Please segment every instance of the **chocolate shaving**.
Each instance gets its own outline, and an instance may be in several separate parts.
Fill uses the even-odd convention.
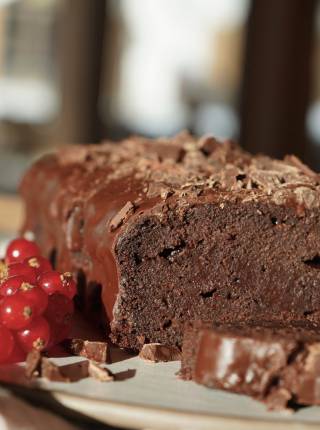
[[[81,356],[99,363],[103,363],[107,362],[108,354],[108,346],[106,342],[91,341],[80,339],[70,339],[65,345],[68,351],[74,355]]]
[[[133,203],[129,201],[128,201],[116,215],[114,216],[110,222],[110,231],[113,231],[120,227],[121,225],[125,223],[134,212],[135,207]]]
[[[149,142],[145,145],[145,149],[146,153],[150,152],[152,153],[156,153],[160,161],[171,160],[177,163],[182,160],[185,153],[184,149],[181,144],[170,141],[166,142],[165,141],[159,142],[161,141],[154,141],[151,146]]]
[[[64,382],[66,383],[75,382],[88,377],[89,375],[89,361],[87,360],[79,362],[61,366],[57,365],[47,358],[43,357],[41,364],[41,376],[47,379],[52,382]]]
[[[165,200],[171,196],[172,196],[174,192],[172,190],[168,189],[162,189],[160,193],[161,198]]]
[[[41,352],[35,349],[34,349],[28,353],[26,360],[25,373],[26,377],[30,379],[31,378],[35,376],[39,376],[40,374],[41,368],[42,356]]]
[[[150,183],[148,188],[147,195],[146,193],[147,198],[154,198],[160,196],[162,191],[164,188],[162,183],[156,182],[154,183]]]
[[[139,357],[144,360],[154,362],[165,362],[181,360],[181,351],[176,347],[163,345],[159,343],[151,343],[149,344],[145,344],[139,354]]]
[[[114,380],[115,379],[113,373],[108,369],[104,367],[99,366],[97,363],[90,361],[89,364],[88,370],[89,376],[90,376],[97,380],[101,382],[109,382]]]
[[[311,169],[306,165],[297,157],[294,155],[287,155],[284,157],[284,161],[289,163],[294,166],[298,168],[302,173],[311,177],[316,177],[319,175]]]
[[[206,135],[202,137],[201,137],[198,142],[198,147],[205,155],[209,155],[214,152],[214,151],[217,147],[219,144],[219,142],[212,136]]]
[[[90,151],[87,147],[79,145],[71,145],[69,146],[63,147],[58,151],[57,156],[60,165],[64,166],[72,164],[80,164],[85,162],[90,153]]]

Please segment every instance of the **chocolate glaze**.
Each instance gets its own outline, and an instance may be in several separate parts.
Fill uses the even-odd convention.
[[[266,322],[258,322],[251,324],[236,323],[227,325],[215,325],[199,322],[192,325],[187,329],[183,346],[182,375],[189,375],[198,383],[211,388],[217,388],[238,393],[249,395],[259,400],[266,402],[269,408],[278,409],[287,406],[289,402],[298,404],[311,405],[320,404],[320,393],[318,387],[320,375],[320,334],[319,330],[307,323],[303,322],[283,326]],[[190,341],[197,345],[195,349],[190,350]]]
[[[90,296],[90,285],[98,284],[102,285],[102,299],[109,322],[114,321],[119,297],[119,286],[125,277],[125,273],[120,273],[119,260],[117,249],[129,229],[149,214],[160,218],[169,211],[179,211],[191,204],[213,204],[223,206],[232,202],[239,204],[258,201],[290,208],[301,218],[309,211],[320,208],[319,177],[295,158],[288,158],[284,161],[273,160],[263,156],[252,157],[230,141],[221,143],[210,137],[204,137],[199,140],[183,132],[172,139],[160,139],[153,141],[139,137],[131,138],[118,144],[107,143],[85,147],[76,146],[63,149],[38,161],[29,171],[22,182],[21,191],[26,204],[26,218],[23,231],[32,231],[45,253],[49,255],[55,252],[57,258],[56,265],[61,270],[72,270],[76,273],[80,271],[85,274],[87,288],[84,293]],[[110,227],[110,222],[129,201],[134,208],[116,230]]]
[[[134,180],[135,179],[131,176],[112,182],[112,187],[104,188],[99,192],[90,200],[84,213],[84,217],[87,221],[83,233],[83,238],[87,253],[90,255],[92,260],[90,269],[87,273],[87,277],[89,281],[93,280],[103,286],[102,297],[109,321],[113,320],[113,311],[118,292],[119,278],[120,277],[117,262],[115,255],[115,248],[120,230],[112,231],[110,228],[110,222],[126,203],[135,201],[143,196],[143,182]],[[142,201],[139,205],[138,212],[140,214],[155,204],[155,199]],[[116,193],[117,199],[113,198]],[[133,222],[133,216],[131,222]]]

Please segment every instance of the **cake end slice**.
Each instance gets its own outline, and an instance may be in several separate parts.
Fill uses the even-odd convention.
[[[284,326],[265,322],[248,324],[238,323],[219,325],[206,322],[196,322],[189,325],[186,330],[183,345],[181,375],[184,379],[192,379],[199,384],[240,394],[246,394],[258,400],[265,402],[269,409],[280,409],[285,408],[289,405],[320,405],[320,394],[317,388],[320,376],[320,332],[306,322],[298,322]]]

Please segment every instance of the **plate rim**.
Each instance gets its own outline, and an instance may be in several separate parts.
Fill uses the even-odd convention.
[[[245,429],[249,430],[270,428],[271,425],[277,425],[277,430],[292,430],[293,426],[301,425],[299,428],[309,428],[307,429],[319,428],[319,422],[313,421],[302,421],[299,419],[295,421],[278,420],[276,417],[271,419],[236,416],[229,416],[224,414],[190,411],[164,407],[130,403],[112,400],[97,399],[95,398],[66,392],[62,390],[53,390],[49,392],[65,406],[78,410],[72,407],[73,402],[88,403],[93,407],[108,408],[108,420],[103,420],[106,424],[125,425],[130,424],[131,428],[141,429],[141,420],[137,420],[135,427],[132,427],[135,423],[131,421],[118,421],[119,412],[123,412],[125,408],[133,416],[138,413],[149,416],[155,424],[155,417],[164,418],[166,422],[173,418],[175,423],[182,422],[177,428],[183,425],[183,429],[187,420],[192,429],[201,428],[213,428],[212,426],[216,421],[217,428],[232,429]],[[101,420],[101,414],[90,414],[91,417]],[[154,429],[163,429],[164,427],[153,426]],[[112,410],[114,413],[115,422],[112,418]],[[142,424],[145,426],[145,419]],[[88,411],[83,411],[86,415]],[[228,423],[229,427],[224,426]],[[224,423],[223,427],[220,426]]]

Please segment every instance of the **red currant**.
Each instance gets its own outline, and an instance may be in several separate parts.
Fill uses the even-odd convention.
[[[61,274],[56,271],[52,271],[41,274],[40,277],[39,275],[38,282],[39,286],[49,295],[51,295],[55,293],[60,293],[63,287],[62,283]]]
[[[7,278],[9,278],[15,276],[20,276],[24,278],[25,282],[30,282],[28,283],[35,284],[37,281],[37,272],[35,268],[29,266],[28,264],[24,263],[14,263],[16,264],[12,264],[7,267]]]
[[[0,340],[1,338],[0,345],[0,363],[4,362],[9,358],[12,353],[14,346],[14,338],[11,332],[6,328],[2,326],[0,326]]]
[[[52,267],[51,264],[48,259],[45,258],[41,256],[38,256],[34,257],[30,257],[23,261],[31,267],[35,268],[38,275],[45,273],[49,271],[52,271]]]
[[[48,306],[45,315],[50,323],[59,324],[65,324],[69,323],[71,319],[74,312],[74,306],[73,301],[69,300],[66,296],[59,294],[52,294],[49,298]]]
[[[30,352],[32,349],[43,350],[48,346],[50,338],[50,328],[48,323],[46,319],[42,317],[38,317],[33,321],[25,328],[21,330],[16,333],[16,337],[22,349],[26,352]]]
[[[19,290],[21,286],[25,281],[24,277],[20,276],[16,276],[9,278],[0,284],[0,295],[3,296],[9,296],[14,294]]]
[[[8,328],[14,330],[19,330],[25,327],[30,324],[34,317],[35,313],[34,307],[28,299],[22,294],[17,293],[13,295],[5,297],[0,307],[0,323],[1,323]]]
[[[34,309],[35,316],[39,316],[43,314],[45,311],[48,305],[48,295],[40,288],[25,282],[21,284],[20,289],[20,293],[24,295],[24,296],[32,305]]]
[[[27,353],[34,348],[41,350],[46,349],[48,345],[53,346],[68,337],[71,327],[72,316],[74,312],[73,299],[77,292],[76,283],[71,273],[67,272],[63,274],[53,270],[49,260],[41,256],[39,247],[36,243],[23,238],[19,238],[12,241],[7,248],[5,259],[0,261],[0,363],[13,363],[23,361]]]
[[[73,299],[77,292],[76,282],[75,282],[71,273],[69,272],[65,272],[61,277],[63,287],[61,291],[61,294],[65,295],[67,297],[71,300]]]
[[[11,354],[7,360],[6,361],[7,364],[12,364],[19,363],[25,361],[26,357],[26,354],[17,343],[17,340],[14,344],[13,350]]]
[[[37,256],[41,254],[39,247],[36,243],[23,238],[19,238],[12,241],[8,246],[5,259],[7,264],[22,262],[29,257]]]

